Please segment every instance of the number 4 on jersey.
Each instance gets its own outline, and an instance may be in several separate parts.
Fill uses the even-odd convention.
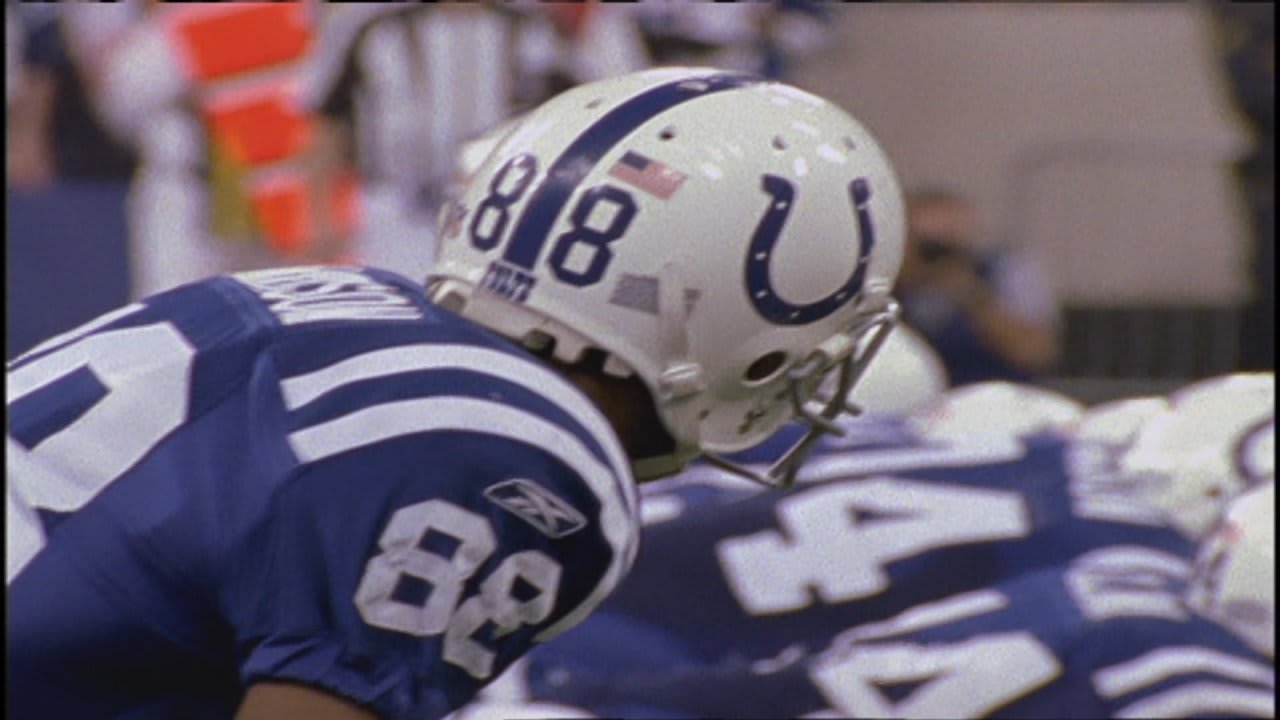
[[[1003,609],[1009,598],[994,590],[983,590],[912,609],[894,619],[849,630],[833,644],[834,649],[811,669],[811,679],[836,710],[857,717],[938,717],[979,718],[1053,680],[1063,669],[1051,651],[1029,631],[1009,631],[978,635],[958,642],[920,644],[891,637]],[[895,701],[886,696],[889,687],[906,688],[906,693]]]
[[[824,484],[781,501],[776,507],[780,531],[769,530],[721,541],[716,549],[729,586],[746,612],[759,615],[795,611],[812,604],[811,587],[825,603],[839,603],[876,594],[890,585],[883,566],[937,547],[1023,537],[1030,532],[1030,521],[1022,498],[1015,492],[939,485],[896,478],[881,477]]]

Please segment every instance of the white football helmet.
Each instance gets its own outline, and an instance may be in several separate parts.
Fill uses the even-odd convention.
[[[1170,523],[1190,538],[1200,539],[1214,527],[1226,503],[1248,487],[1274,475],[1275,373],[1239,373],[1197,382],[1170,395],[1169,407],[1144,423],[1131,447],[1121,456],[1119,472],[1123,479],[1158,507]]]
[[[504,137],[515,129],[523,118],[523,114],[508,119],[494,127],[463,142],[456,153],[451,181],[451,198],[461,193],[471,178],[478,170]]]
[[[1201,614],[1215,620],[1231,630],[1257,651],[1273,659],[1275,642],[1275,580],[1276,570],[1275,547],[1275,483],[1270,480],[1241,495],[1230,504],[1221,521],[1201,546],[1187,599],[1188,605]]]
[[[846,407],[842,400],[878,348],[897,311],[890,294],[902,256],[903,210],[900,188],[887,158],[864,127],[835,105],[797,88],[753,76],[710,69],[661,68],[576,86],[527,114],[495,146],[442,217],[440,249],[427,287],[436,302],[512,339],[571,363],[590,347],[606,352],[605,371],[622,377],[635,373],[649,388],[661,419],[678,446],[672,455],[636,464],[640,478],[672,472],[700,452],[719,463],[718,454],[747,449],[799,414],[813,431],[764,476],[733,465],[733,469],[770,483],[790,478],[807,449]],[[805,406],[826,373],[839,371],[841,390],[816,412]]]
[[[1083,404],[1061,393],[1040,386],[1002,381],[987,381],[959,386],[948,391],[935,402],[911,416],[911,422],[923,436],[938,439],[960,439],[986,436],[1017,437],[1043,432],[1071,432],[1086,412]]]
[[[1073,434],[1077,441],[1095,443],[1117,450],[1127,449],[1134,441],[1145,424],[1168,408],[1168,400],[1160,396],[1144,396],[1110,401],[1090,407],[1080,421]]]
[[[949,385],[946,369],[940,357],[928,342],[916,331],[902,323],[897,323],[877,354],[878,361],[870,365],[850,394],[849,402],[870,412],[907,413],[923,408],[943,394]]]

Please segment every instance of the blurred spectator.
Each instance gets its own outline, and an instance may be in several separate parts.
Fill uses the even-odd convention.
[[[657,65],[706,65],[761,74],[773,78],[785,77],[794,63],[821,49],[829,41],[830,6],[810,0],[773,0],[769,2],[731,3],[639,3],[634,9],[651,62]]]
[[[27,28],[21,41],[23,66],[17,101],[10,119],[10,132],[21,134],[12,140],[18,158],[10,157],[10,185],[35,188],[54,179],[127,181],[136,167],[136,157],[131,149],[115,140],[103,125],[86,92],[79,62],[79,44],[81,40],[61,5],[44,6],[52,10],[31,10],[24,3],[18,12],[27,14]]]
[[[132,150],[114,141],[99,120],[86,93],[79,58],[79,39],[67,21],[68,4],[6,3],[7,62],[7,202],[9,211],[6,247],[8,257],[6,351],[11,358],[39,340],[67,330],[123,303],[127,297],[127,232],[124,211],[129,179],[137,162]]]
[[[539,95],[549,97],[577,84],[641,69],[652,64],[644,44],[644,37],[630,5],[602,3],[594,0],[583,2],[549,2],[537,0],[535,4],[527,5],[525,10],[540,13],[550,20],[556,36],[554,44],[549,46],[552,55],[535,73],[540,76],[534,83],[542,86]]]
[[[6,2],[5,9],[6,57],[6,101],[7,109],[11,108],[14,98],[22,88],[21,84],[23,79],[22,62],[24,40],[20,17],[14,5]]]
[[[436,219],[455,168],[457,151],[463,144],[565,86],[634,69],[643,60],[638,39],[630,41],[614,7],[601,4],[513,3],[335,4],[327,14],[309,82],[306,101],[322,119],[310,166],[313,191],[325,193],[338,173],[354,168],[361,181],[361,214],[351,249],[359,261],[417,277],[423,276],[434,254]]]
[[[54,179],[52,141],[55,86],[56,82],[50,61],[56,62],[61,50],[56,16],[33,17],[12,5],[6,5],[7,24],[14,29],[9,33],[15,42],[9,47],[12,77],[7,99],[6,178],[8,188],[34,189],[48,186]],[[42,39],[46,47],[40,48]]]
[[[904,259],[895,293],[902,306],[904,322],[920,331],[941,355],[953,386],[988,380],[1032,381],[1049,371],[1058,357],[1058,306],[1045,273],[1030,255],[1012,248],[983,249],[978,244],[980,225],[977,212],[966,198],[946,190],[924,189],[907,195],[908,238],[904,248]]]
[[[1208,5],[1216,22],[1216,45],[1235,105],[1245,121],[1252,136],[1252,147],[1237,162],[1235,170],[1240,192],[1248,210],[1253,241],[1250,262],[1253,281],[1253,299],[1245,309],[1241,342],[1241,369],[1275,369],[1275,143],[1275,6],[1271,3],[1239,3],[1215,0]]]
[[[303,61],[311,45],[317,3],[156,3],[145,0],[126,0],[117,4],[79,3],[67,5],[77,27],[94,36],[85,53],[97,107],[116,134],[137,148],[142,161],[130,196],[132,295],[146,295],[211,274],[335,258],[341,250],[314,244],[305,221],[306,188],[300,163],[311,133],[297,97]]]

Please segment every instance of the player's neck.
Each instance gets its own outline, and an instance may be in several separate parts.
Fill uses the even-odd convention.
[[[636,376],[621,378],[609,375],[595,368],[585,367],[580,363],[572,365],[553,363],[569,380],[579,388],[599,407],[614,429],[624,449],[633,461],[669,454],[675,449],[675,443],[659,417],[651,396],[645,384]]]

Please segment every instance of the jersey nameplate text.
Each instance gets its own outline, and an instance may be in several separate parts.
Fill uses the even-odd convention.
[[[326,268],[313,267],[266,270],[235,274],[233,278],[256,292],[285,326],[336,319],[413,320],[421,318],[423,313],[397,288],[384,284],[353,268]]]

